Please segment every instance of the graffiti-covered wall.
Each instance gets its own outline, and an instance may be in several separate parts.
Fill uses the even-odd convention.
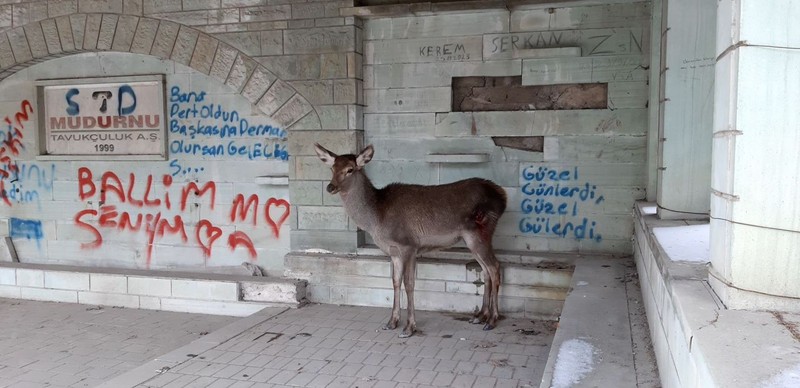
[[[502,217],[494,240],[496,248],[519,251],[570,251],[630,253],[632,229],[631,210],[634,201],[646,195],[647,71],[649,59],[649,2],[626,2],[618,4],[559,7],[530,5],[510,11],[504,9],[470,13],[445,12],[427,16],[374,17],[365,22],[365,141],[376,144],[375,157],[367,168],[378,186],[398,180],[423,184],[445,183],[473,176],[493,179],[509,193],[507,213]]]
[[[3,133],[1,230],[11,236],[23,261],[148,268],[212,269],[250,261],[280,275],[286,251],[354,252],[369,240],[344,213],[339,198],[324,191],[331,172],[316,156],[312,145],[317,141],[337,153],[355,152],[372,142],[377,152],[367,171],[378,186],[394,181],[434,184],[475,176],[493,179],[509,191],[509,206],[496,233],[495,244],[499,250],[629,252],[632,229],[630,210],[633,201],[644,197],[645,175],[649,2],[622,2],[543,8],[534,4],[513,9],[471,10],[468,3],[432,7],[418,17],[403,6],[355,7],[353,0],[281,1],[195,1],[49,0],[0,5],[0,118],[7,118]],[[150,75],[166,76],[164,160],[113,161],[96,158],[61,160],[40,157],[42,144],[34,81],[50,79]],[[69,142],[94,142],[88,137],[64,134],[48,140],[70,149]],[[65,130],[78,123],[68,113],[50,124]],[[107,142],[80,149],[113,152]],[[77,100],[65,95],[64,109]]]
[[[282,275],[285,252],[302,249],[355,250],[357,235],[338,203],[322,197],[327,171],[319,169],[310,144],[317,140],[340,152],[354,151],[361,142],[361,21],[339,11],[354,5],[352,0],[260,2],[217,1],[25,0],[0,6],[0,117],[7,118],[3,133],[0,220],[0,234],[10,235],[22,262],[213,271],[247,262],[257,264],[273,275]],[[115,77],[115,83],[139,75],[165,76],[163,134],[150,139],[125,128],[143,118],[145,126],[158,127],[151,112],[133,112],[135,86],[118,95],[116,114],[83,117],[78,106],[113,110],[114,96],[65,94],[53,114],[40,121],[35,81],[69,83],[69,79]],[[139,152],[151,157],[115,160],[101,156],[121,152],[116,142],[136,139]],[[80,158],[42,157],[46,150],[81,150]],[[167,157],[157,158],[157,146],[162,146]],[[77,133],[88,125],[98,131]],[[124,131],[111,134],[107,125]],[[42,129],[58,129],[54,136]],[[153,151],[146,148],[153,139]]]
[[[173,62],[135,54],[111,53],[87,53],[49,61],[28,68],[0,82],[1,108],[5,122],[2,173],[2,219],[22,261],[30,262],[144,268],[210,269],[251,262],[273,271],[281,270],[283,256],[289,249],[289,215],[287,130],[261,113],[244,97],[205,75]],[[168,159],[160,161],[132,160],[125,161],[91,160],[47,160],[38,156],[36,139],[40,136],[34,82],[57,74],[61,78],[142,74],[166,74],[166,118]],[[104,145],[111,141],[106,137],[128,135],[121,127],[88,135],[66,130],[53,135],[53,142]]]

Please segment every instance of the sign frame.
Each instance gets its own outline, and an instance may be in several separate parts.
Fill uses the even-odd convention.
[[[38,123],[37,138],[38,151],[37,160],[66,160],[109,161],[141,160],[148,161],[164,161],[168,159],[168,120],[166,78],[166,74],[148,74],[142,75],[79,78],[49,79],[35,80],[37,113]],[[159,95],[161,103],[157,110],[161,115],[161,126],[158,130],[160,139],[153,143],[158,145],[159,149],[153,153],[100,154],[66,153],[48,153],[48,136],[51,134],[46,122],[48,114],[45,102],[45,88],[55,86],[60,87],[73,86],[80,87],[86,85],[107,83],[112,84],[122,84],[142,82],[155,82],[160,82]]]

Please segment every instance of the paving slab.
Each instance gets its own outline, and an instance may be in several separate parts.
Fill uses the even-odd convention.
[[[445,386],[485,387],[502,386],[538,387],[556,327],[553,321],[522,319],[503,319],[495,330],[483,331],[481,326],[468,324],[469,315],[417,311],[417,322],[420,332],[407,339],[398,338],[399,329],[390,332],[379,329],[388,318],[389,309],[381,308],[326,305],[313,305],[295,310],[288,310],[248,329],[237,336],[141,383],[137,387],[210,386],[304,386],[346,387]]]
[[[239,319],[235,317],[117,308],[105,308],[84,305],[11,299],[0,299],[0,387],[93,387],[107,380],[137,367],[156,357],[201,338]]]

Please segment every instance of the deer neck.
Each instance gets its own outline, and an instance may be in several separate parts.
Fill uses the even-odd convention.
[[[353,177],[354,180],[348,190],[339,192],[344,205],[345,210],[349,217],[354,220],[357,226],[362,229],[371,232],[378,224],[379,216],[378,211],[377,190],[363,171],[358,171]]]

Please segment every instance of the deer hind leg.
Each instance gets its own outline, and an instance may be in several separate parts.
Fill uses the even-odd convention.
[[[403,330],[398,337],[402,338],[407,338],[412,336],[416,330],[414,299],[414,293],[416,270],[416,258],[414,254],[407,254],[403,260],[404,268],[404,285],[407,297],[407,322]]]
[[[491,294],[489,291],[491,288],[491,279],[488,275],[485,263],[484,264],[483,260],[477,259],[480,265],[484,276],[484,290],[482,306],[480,310],[475,312],[473,318],[469,323],[476,324],[481,324],[486,322],[489,316],[490,298]]]
[[[400,302],[401,284],[403,277],[403,272],[404,268],[403,261],[398,255],[391,255],[392,273],[392,282],[394,294],[393,305],[389,322],[382,327],[383,330],[394,330],[397,326],[400,319]]]
[[[501,280],[500,275],[500,267],[499,262],[496,258],[493,251],[490,237],[487,242],[486,239],[478,233],[472,232],[465,235],[464,239],[468,247],[482,267],[486,275],[484,297],[484,306],[479,314],[476,318],[480,318],[485,325],[483,330],[490,330],[494,328],[499,317],[499,288]]]

